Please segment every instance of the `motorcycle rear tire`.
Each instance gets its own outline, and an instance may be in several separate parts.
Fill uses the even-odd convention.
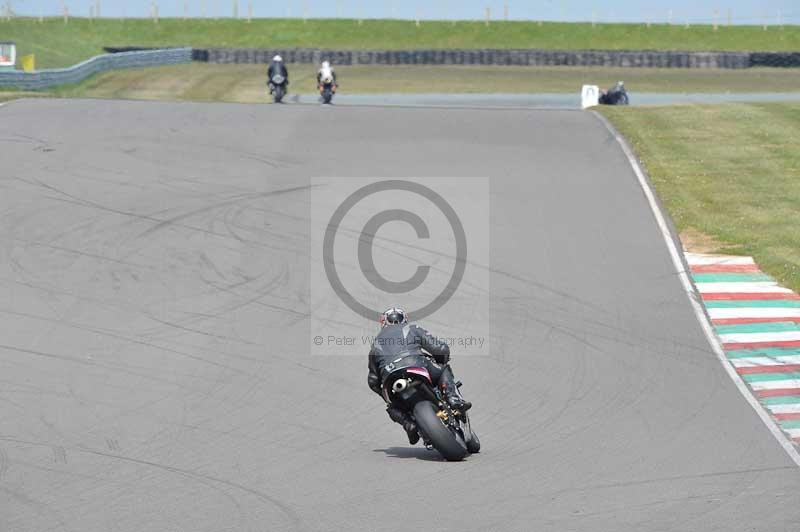
[[[448,461],[461,461],[468,453],[466,444],[461,437],[446,427],[436,414],[437,411],[432,402],[426,401],[421,401],[414,406],[414,417],[418,426],[420,431],[426,436],[436,450]]]

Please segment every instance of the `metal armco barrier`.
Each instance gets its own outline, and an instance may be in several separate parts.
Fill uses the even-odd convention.
[[[45,70],[34,72],[13,71],[9,72],[0,72],[0,87],[9,87],[24,90],[41,90],[64,84],[80,82],[92,75],[102,72],[128,68],[169,65],[187,63],[192,62],[192,48],[187,48],[144,51],[135,51],[97,56],[69,68]]]
[[[524,49],[441,49],[419,50],[337,50],[333,49],[276,48],[272,49],[194,49],[193,56],[194,60],[216,63],[269,63],[274,55],[279,54],[289,63],[318,63],[325,58],[338,65],[510,65],[533,66],[583,66],[649,68],[712,68],[741,69],[759,66],[782,67],[800,67],[800,52],[720,52],[579,50],[571,51]]]

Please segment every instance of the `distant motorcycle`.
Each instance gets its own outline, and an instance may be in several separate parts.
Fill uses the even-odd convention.
[[[470,453],[480,452],[480,442],[477,435],[472,430],[467,413],[453,410],[437,386],[433,384],[429,372],[423,367],[414,366],[414,357],[399,359],[391,364],[392,368],[382,384],[383,396],[386,402],[409,413],[413,418],[425,445],[429,449],[436,449],[447,461],[460,461]]]
[[[326,76],[320,80],[320,91],[322,102],[325,104],[330,104],[334,94],[335,94],[337,86],[334,82],[332,77]]]
[[[287,81],[282,74],[276,73],[270,78],[269,85],[270,91],[273,96],[275,103],[281,103],[282,99],[286,93],[287,85]]]
[[[628,94],[622,81],[619,81],[615,86],[604,92],[601,92],[598,102],[605,105],[628,105],[629,101]]]

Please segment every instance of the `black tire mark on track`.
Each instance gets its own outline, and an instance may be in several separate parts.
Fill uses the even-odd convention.
[[[292,524],[292,529],[300,530],[301,517],[295,510],[286,503],[257,489],[232,481],[186,469],[176,467],[151,461],[124,456],[117,454],[79,447],[69,448],[70,452],[94,455],[106,458],[147,466],[196,480],[217,483],[249,494],[273,506],[289,519]],[[66,450],[62,447],[42,442],[24,440],[11,437],[0,436],[0,441],[4,441],[29,445],[52,447],[55,451],[55,447]]]
[[[262,198],[278,196],[295,192],[308,190],[316,185],[303,185],[279,190],[248,194],[239,195],[232,198],[209,205],[160,221],[154,226],[138,235],[139,239],[160,230],[170,225],[174,225],[178,222],[190,217],[222,207],[233,205],[243,201],[248,201]]]

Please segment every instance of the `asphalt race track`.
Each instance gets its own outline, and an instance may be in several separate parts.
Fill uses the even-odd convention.
[[[394,531],[399,530],[474,531],[634,532],[787,531],[800,524],[800,473],[737,390],[707,344],[678,279],[645,198],[623,153],[600,121],[589,112],[562,111],[177,104],[109,101],[25,100],[0,108],[0,528],[8,532]],[[485,450],[461,463],[442,463],[435,452],[408,446],[402,430],[387,419],[380,400],[366,388],[366,357],[323,357],[308,354],[308,177],[318,175],[379,176],[490,176],[493,342],[490,356],[453,358]],[[427,323],[448,322],[469,331],[469,308],[461,315],[438,316]]]

